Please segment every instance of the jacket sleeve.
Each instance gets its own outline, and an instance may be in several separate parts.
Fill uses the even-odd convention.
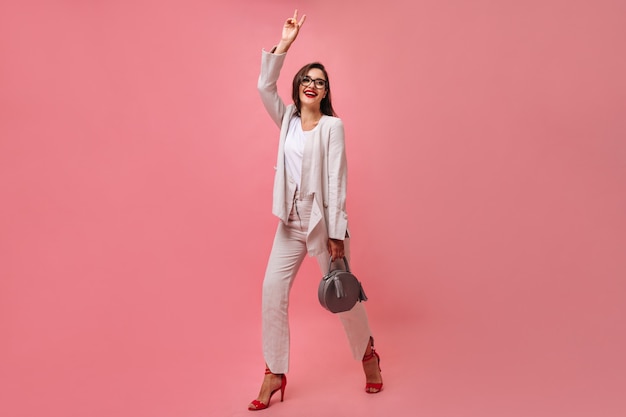
[[[336,123],[331,127],[330,132],[328,155],[328,228],[329,238],[341,240],[345,239],[347,228],[346,196],[347,186],[347,161],[345,149],[344,128],[343,123],[340,119],[336,119]]]
[[[275,54],[262,50],[262,57],[261,70],[258,81],[258,89],[263,103],[272,120],[276,123],[279,128],[281,127],[282,119],[286,111],[286,106],[278,94],[277,87],[277,82],[286,54]]]

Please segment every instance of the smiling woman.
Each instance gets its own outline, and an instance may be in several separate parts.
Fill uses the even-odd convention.
[[[274,184],[273,212],[280,220],[263,282],[262,310],[263,351],[266,364],[265,375],[258,397],[249,404],[249,411],[262,410],[269,406],[272,395],[280,390],[282,402],[287,382],[286,375],[289,367],[290,338],[288,316],[289,294],[295,277],[306,254],[316,257],[323,275],[331,261],[337,263],[332,269],[345,269],[342,260],[349,257],[349,237],[346,206],[347,167],[343,123],[336,115],[332,106],[328,73],[322,64],[316,62],[303,66],[293,78],[292,97],[294,104],[287,106],[278,95],[276,85],[288,49],[296,38],[305,17],[298,21],[297,13],[286,21],[280,43],[269,53],[264,51],[258,88],[267,111],[280,130],[278,158]],[[376,393],[383,389],[379,363],[380,359],[373,347],[373,339],[365,309],[359,301],[351,310],[338,314],[343,324],[355,359],[362,361],[366,379],[365,392]]]

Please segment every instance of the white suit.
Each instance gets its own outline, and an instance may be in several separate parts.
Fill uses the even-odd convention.
[[[273,213],[280,219],[265,276],[263,287],[263,347],[265,360],[271,371],[276,374],[287,373],[289,363],[289,333],[288,314],[289,292],[299,266],[307,253],[317,258],[321,270],[324,275],[329,265],[328,238],[344,240],[345,253],[349,256],[349,237],[347,225],[346,198],[347,170],[343,123],[339,118],[324,115],[306,142],[303,157],[300,190],[286,172],[284,159],[284,146],[290,121],[296,110],[294,104],[286,106],[278,94],[276,85],[286,54],[274,54],[263,51],[261,71],[258,82],[258,88],[266,110],[280,129],[277,163],[273,195]],[[344,326],[355,359],[362,360],[371,334],[363,303],[357,303],[351,311],[338,314]]]

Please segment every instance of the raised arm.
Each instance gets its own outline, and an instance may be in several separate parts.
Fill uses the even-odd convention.
[[[292,17],[287,19],[283,27],[281,39],[277,46],[273,48],[271,52],[263,51],[261,70],[258,82],[258,89],[263,103],[273,121],[280,127],[282,119],[286,110],[286,106],[278,94],[276,84],[285,58],[285,54],[297,37],[300,29],[307,16],[302,16],[301,20],[297,22],[297,9]]]

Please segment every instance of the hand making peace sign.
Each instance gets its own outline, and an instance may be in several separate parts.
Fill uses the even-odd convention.
[[[303,15],[298,23],[298,11],[295,9],[294,16],[286,20],[282,30],[282,35],[281,40],[279,44],[275,53],[281,53],[286,52],[297,37],[300,29],[306,19],[306,15]]]

